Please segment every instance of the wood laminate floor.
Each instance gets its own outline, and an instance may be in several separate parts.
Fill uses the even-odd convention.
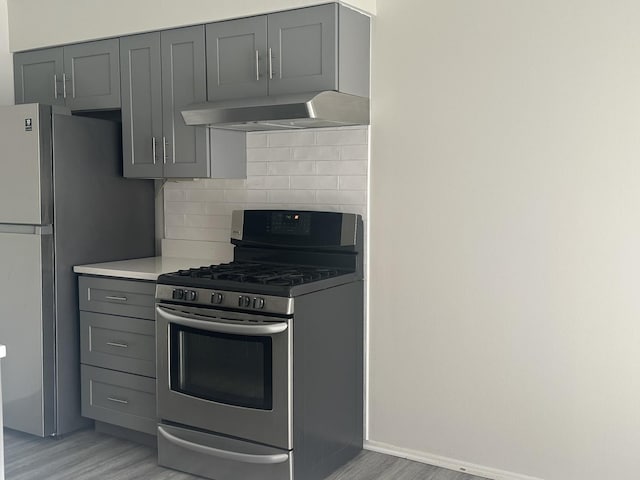
[[[157,466],[155,449],[89,430],[82,431],[60,438],[43,439],[11,430],[5,429],[5,480],[196,480],[201,478]],[[483,480],[478,477],[435,467],[399,458],[368,451],[364,451],[351,462],[332,474],[327,480]]]

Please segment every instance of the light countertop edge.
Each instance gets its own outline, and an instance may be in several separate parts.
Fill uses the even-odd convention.
[[[156,281],[159,275],[180,270],[214,264],[229,262],[232,258],[225,256],[203,259],[158,256],[127,260],[73,266],[74,273],[132,279]]]

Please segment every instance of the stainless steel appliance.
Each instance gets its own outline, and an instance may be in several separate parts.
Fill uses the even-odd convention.
[[[363,430],[363,324],[362,221],[358,215],[324,212],[267,210],[234,211],[231,240],[235,245],[233,262],[160,275],[156,289],[158,444],[159,464],[217,480],[319,480],[361,451]]]
[[[77,284],[72,268],[77,264],[154,255],[154,199],[153,184],[147,181],[132,181],[121,178],[121,154],[119,126],[113,122],[73,116],[44,105],[26,104],[0,108],[0,322],[0,342],[6,344],[7,354],[2,366],[2,385],[5,427],[41,436],[63,434],[87,425],[80,415],[79,349]]]

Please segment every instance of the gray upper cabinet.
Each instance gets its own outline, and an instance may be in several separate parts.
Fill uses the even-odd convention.
[[[207,24],[208,99],[212,101],[246,97],[332,90],[364,96],[369,96],[369,18],[344,6],[334,3],[248,18]]]
[[[267,58],[267,26],[266,17],[260,16],[209,24],[206,28],[208,81],[208,96],[209,100],[265,96],[268,92],[268,78],[265,73]]]
[[[268,16],[268,43],[271,57],[268,67],[268,75],[270,79],[269,93],[272,95],[310,91],[338,90],[337,66],[338,52],[337,26],[339,9],[337,4],[328,4],[320,6],[276,13]]]
[[[60,84],[63,79],[63,48],[59,47],[14,54],[14,74],[15,100],[16,104],[39,102],[54,105],[65,105],[64,95],[58,93],[61,88]]]
[[[18,53],[14,54],[14,78],[16,103],[25,103],[38,102],[56,105],[65,105],[74,111],[116,109],[120,107],[119,39],[109,39],[53,48]]]
[[[123,172],[125,177],[152,178],[163,177],[162,122],[161,58],[160,47],[160,32],[155,32],[121,38],[120,49],[120,65],[122,84],[122,123],[123,145]]]
[[[218,177],[241,178],[246,177],[246,146],[244,134],[235,135],[219,149],[218,134],[205,128],[185,125],[180,112],[183,107],[206,100],[206,77],[205,34],[204,25],[122,37],[120,48],[120,66],[122,77],[123,170],[126,177],[149,178],[199,178]]]
[[[161,32],[163,129],[163,153],[165,157],[164,173],[165,177],[208,177],[208,130],[185,125],[180,112],[183,107],[195,103],[206,101],[206,63],[204,26],[192,27]]]

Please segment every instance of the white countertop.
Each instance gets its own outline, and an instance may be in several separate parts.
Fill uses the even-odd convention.
[[[2,358],[6,357],[6,346],[1,344],[0,345],[0,358]]]
[[[200,259],[159,256],[119,261],[74,266],[74,272],[84,274],[124,278],[157,281],[159,274],[173,272],[182,269],[229,262],[233,259],[227,256],[220,256],[216,258]]]

